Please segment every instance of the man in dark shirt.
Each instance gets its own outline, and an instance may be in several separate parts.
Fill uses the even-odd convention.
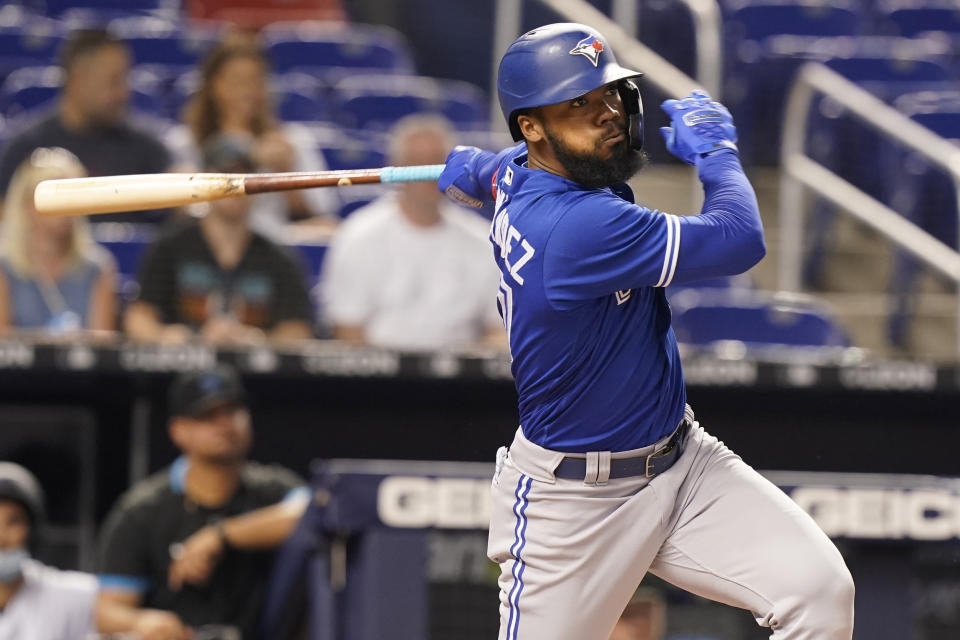
[[[170,387],[170,437],[184,454],[168,468],[135,485],[116,503],[101,532],[99,557],[100,591],[97,608],[97,622],[100,633],[132,633],[145,640],[187,640],[195,629],[212,625],[236,628],[244,640],[254,638],[275,548],[287,538],[304,511],[310,495],[299,478],[285,469],[248,462],[246,457],[251,441],[250,418],[239,379],[231,369],[221,367],[179,376]]]
[[[191,221],[158,239],[145,253],[140,272],[140,295],[128,308],[123,322],[127,335],[136,340],[166,343],[181,343],[198,336],[215,344],[250,345],[266,340],[302,339],[310,338],[313,314],[302,268],[287,250],[252,230],[249,223],[250,198],[238,197],[210,203],[209,212],[197,222]],[[254,169],[248,141],[231,137],[218,137],[207,143],[204,149],[205,170],[216,172],[249,172]]]
[[[64,46],[61,55],[64,83],[57,107],[13,136],[0,153],[0,193],[5,194],[14,171],[37,147],[63,147],[74,153],[92,176],[140,173],[157,173],[167,171],[171,161],[170,154],[164,145],[151,135],[132,126],[127,121],[127,110],[130,94],[127,78],[132,57],[126,45],[103,30],[80,30],[73,33]],[[102,215],[96,220],[158,221],[161,214],[139,213]]]

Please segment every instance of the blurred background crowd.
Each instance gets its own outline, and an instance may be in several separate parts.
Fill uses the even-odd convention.
[[[507,346],[495,302],[498,278],[487,237],[491,211],[466,209],[445,199],[432,183],[294,191],[223,200],[182,209],[62,218],[39,217],[31,199],[37,183],[47,179],[162,172],[281,172],[438,164],[457,143],[497,149],[510,145],[490,84],[500,50],[524,28],[561,20],[589,21],[591,8],[617,23],[620,60],[646,71],[631,36],[729,105],[739,129],[741,158],[758,192],[770,249],[768,260],[748,275],[669,289],[678,339],[687,351],[847,363],[887,357],[955,364],[957,357],[957,156],[935,156],[960,134],[960,8],[954,0],[596,0],[588,2],[396,0],[7,0],[0,16],[0,338],[36,343],[103,345],[206,345],[219,349],[306,352],[322,340],[407,353],[504,352]],[[178,456],[105,491],[110,503],[97,505],[99,545],[94,561],[59,563],[100,575],[63,572],[37,561],[45,518],[42,485],[23,467],[0,462],[0,639],[82,638],[99,631],[155,640],[305,637],[304,606],[266,616],[273,550],[289,538],[310,502],[305,469],[250,463],[252,420],[243,383],[231,368],[204,366],[164,383],[163,450]],[[681,214],[696,213],[700,190],[691,172],[667,154],[653,132],[665,122],[657,106],[678,85],[652,69],[642,85],[652,166],[633,184],[639,203]],[[640,590],[612,637],[618,640],[685,639],[666,610],[666,584]],[[804,97],[797,72],[809,61],[834,71]],[[804,215],[799,227],[783,212],[792,204]],[[802,158],[817,165],[793,171]]]

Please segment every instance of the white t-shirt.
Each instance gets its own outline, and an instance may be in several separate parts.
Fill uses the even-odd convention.
[[[0,640],[82,640],[94,631],[93,610],[98,587],[96,578],[92,575],[49,567],[33,560],[27,560],[24,565],[23,584],[0,614]]]
[[[283,193],[267,193],[251,196],[250,224],[252,228],[278,242],[284,242],[283,229],[288,222],[287,203]],[[294,150],[293,171],[303,172],[326,171],[327,166],[315,143],[315,137],[307,127],[294,123],[281,124],[280,130]],[[186,125],[178,125],[168,129],[163,140],[173,155],[173,166],[182,171],[200,171],[201,158],[192,133]],[[302,189],[303,197],[311,211],[323,218],[337,221],[338,201],[331,188]]]
[[[479,216],[447,202],[441,204],[442,221],[433,227],[419,227],[410,223],[399,210],[395,194],[391,193],[354,212],[338,229],[325,258],[322,275],[323,314],[331,325],[363,326],[368,343],[403,350],[430,350],[477,342],[489,328],[500,324],[495,302],[499,279],[488,236],[489,223]]]

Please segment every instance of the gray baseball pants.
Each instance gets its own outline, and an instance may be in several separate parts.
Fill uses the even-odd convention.
[[[760,625],[771,629],[773,640],[852,640],[855,585],[839,551],[809,516],[784,494],[694,421],[683,454],[669,470],[651,479],[636,477],[608,480],[605,484],[557,478],[552,473],[565,454],[540,447],[526,440],[519,430],[508,452],[502,448],[493,480],[488,556],[500,566],[500,640],[606,640],[633,592],[647,571],[685,590],[715,601],[751,611]],[[613,458],[647,454],[662,447],[663,441],[636,451],[611,454]]]

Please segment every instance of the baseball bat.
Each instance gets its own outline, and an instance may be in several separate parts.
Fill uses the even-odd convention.
[[[248,174],[198,173],[144,174],[49,180],[40,182],[34,193],[34,204],[39,214],[50,216],[73,216],[168,208],[238,196],[307,188],[377,183],[389,183],[438,180],[445,164],[368,169],[309,172]]]

